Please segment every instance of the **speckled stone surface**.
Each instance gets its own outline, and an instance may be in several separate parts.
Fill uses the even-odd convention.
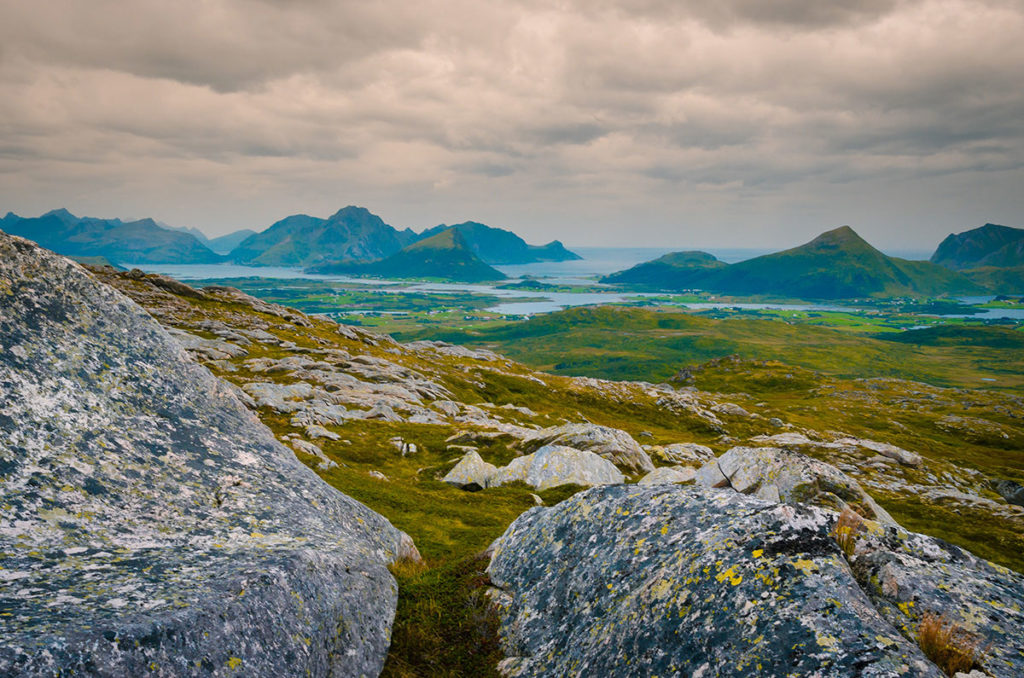
[[[505,675],[524,676],[887,676],[939,676],[943,675],[876,608],[858,584],[842,553],[828,534],[836,514],[811,506],[775,504],[735,492],[701,487],[624,485],[591,489],[550,508],[533,508],[518,519],[495,544],[489,574],[495,587],[506,659],[499,665]]]
[[[239,403],[229,388],[196,363],[138,306],[65,259],[0,232],[0,675],[134,675],[357,676],[379,674],[386,653],[396,600],[396,584],[385,566],[403,546],[401,533],[379,515],[325,485]]]

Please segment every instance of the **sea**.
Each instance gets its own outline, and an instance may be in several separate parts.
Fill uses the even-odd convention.
[[[623,302],[653,295],[641,293],[613,291],[597,281],[601,277],[659,257],[679,248],[624,248],[568,247],[581,256],[581,260],[494,266],[514,282],[530,277],[552,284],[592,288],[592,291],[557,292],[501,289],[493,285],[427,282],[410,284],[406,281],[387,280],[305,273],[301,268],[283,267],[256,267],[233,264],[122,264],[186,281],[257,277],[271,279],[304,279],[354,283],[398,294],[467,292],[495,296],[504,300],[485,310],[505,315],[527,316],[551,312],[571,307]],[[850,311],[850,307],[828,304],[739,303],[712,301],[679,305],[695,309],[733,308],[746,309],[775,309],[797,311]],[[745,248],[711,248],[704,249],[726,263],[735,263],[766,254],[774,250]],[[961,316],[979,319],[1024,319],[1024,309],[985,309],[983,313]],[[927,260],[930,253],[922,251],[893,251],[886,254],[907,259]],[[983,303],[993,297],[972,297],[968,303]]]

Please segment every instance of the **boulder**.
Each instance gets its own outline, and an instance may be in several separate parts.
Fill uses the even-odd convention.
[[[649,452],[651,456],[670,464],[679,465],[690,465],[700,467],[716,457],[710,447],[693,443],[675,443],[669,445],[652,447]]]
[[[657,484],[663,484],[686,483],[693,481],[696,475],[696,470],[690,467],[679,466],[677,467],[660,467],[643,477],[638,483],[642,485]]]
[[[498,469],[490,478],[488,485],[493,487],[516,481],[521,481],[539,490],[569,484],[587,486],[623,483],[625,479],[621,472],[609,461],[593,452],[555,445],[548,445],[531,454],[516,458],[506,466]]]
[[[1012,480],[1003,479],[993,482],[992,486],[997,493],[1005,499],[1008,503],[1020,506],[1024,506],[1024,486]]]
[[[323,471],[338,467],[337,463],[326,456],[320,447],[307,441],[300,439],[292,439],[290,443],[292,447],[296,450],[315,457],[318,459],[317,468]]]
[[[409,553],[407,539],[383,517],[326,485],[241,404],[228,386],[190,359],[180,345],[137,305],[75,265],[24,240],[0,234],[0,515],[0,625],[0,675],[378,675],[388,648],[398,589],[386,565],[401,553]]]
[[[889,525],[896,524],[889,514],[868,495],[857,481],[833,466],[793,451],[775,448],[734,447],[714,461],[710,462],[697,473],[697,484],[709,487],[729,487],[743,494],[754,494],[769,501],[803,502],[837,510],[850,506],[864,517]],[[723,484],[723,476],[728,484]]]
[[[600,487],[579,493],[551,508],[532,508],[520,516],[495,543],[488,572],[500,621],[499,633],[506,658],[498,667],[509,676],[754,676],[925,676],[938,678],[943,674],[875,607],[860,586],[830,532],[836,514],[815,507],[767,503],[757,498],[695,486],[627,486]]]
[[[520,445],[521,449],[530,452],[550,444],[560,445],[593,452],[616,464],[634,471],[649,472],[654,470],[654,465],[647,454],[629,434],[622,430],[588,423],[584,424],[568,424],[528,433]]]
[[[471,491],[477,491],[488,487],[491,479],[498,470],[495,466],[484,461],[475,450],[469,450],[451,471],[442,478],[443,482]]]

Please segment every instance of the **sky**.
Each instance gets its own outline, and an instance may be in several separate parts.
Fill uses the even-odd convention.
[[[87,216],[154,219],[219,235],[241,228],[261,229],[292,213],[326,217],[349,203],[366,207],[399,229],[474,220],[514,230],[531,242],[563,241],[573,245],[782,248],[805,242],[821,231],[847,224],[882,249],[932,249],[945,235],[991,222],[1024,227],[1024,0],[333,0],[0,0],[0,209],[32,217],[60,205]]]

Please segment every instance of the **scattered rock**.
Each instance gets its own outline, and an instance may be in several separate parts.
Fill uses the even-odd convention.
[[[753,494],[769,501],[802,502],[837,510],[850,506],[863,516],[888,525],[896,524],[889,514],[866,493],[858,482],[835,467],[793,451],[776,448],[735,447],[704,467],[697,474],[697,483],[709,487],[723,487],[722,478],[726,478],[728,486],[740,493]]]
[[[1024,487],[1015,481],[1003,479],[993,483],[993,487],[997,493],[1005,499],[1009,503],[1024,507]]]
[[[371,470],[367,472],[369,476],[375,479],[387,482],[390,482],[389,478],[384,474],[379,471],[375,470]]]
[[[608,460],[592,452],[556,445],[547,445],[536,452],[515,459],[506,466],[498,469],[489,479],[488,486],[498,486],[519,480],[539,490],[568,484],[587,486],[623,483],[625,479],[621,472]]]
[[[670,464],[700,466],[715,458],[714,452],[708,447],[694,443],[674,443],[663,447],[657,446],[652,447],[649,452],[653,457]]]
[[[403,457],[417,453],[418,449],[416,444],[406,441],[400,437],[394,437],[389,440],[389,442],[401,455]]]
[[[292,447],[299,451],[316,457],[320,461],[317,465],[318,469],[325,471],[339,466],[336,462],[327,457],[319,446],[299,438],[293,438],[290,443]]]
[[[716,413],[741,418],[751,418],[753,415],[742,407],[733,403],[726,402],[714,405],[711,409]]]
[[[306,426],[305,430],[308,437],[313,438],[324,438],[335,441],[340,440],[340,435],[329,430],[322,426],[313,424],[313,425]]]
[[[696,470],[690,467],[679,466],[675,467],[660,467],[656,469],[642,478],[638,483],[643,485],[654,484],[688,483],[694,480],[696,476]]]
[[[465,454],[458,463],[442,480],[457,487],[470,491],[478,491],[488,487],[491,479],[498,470],[495,466],[484,461],[474,449]]]
[[[649,457],[630,435],[624,431],[608,427],[588,423],[586,424],[569,424],[539,430],[528,435],[519,446],[526,451],[533,451],[550,444],[565,446],[593,452],[607,459],[613,463],[637,471],[649,472],[654,470],[654,466]]]

